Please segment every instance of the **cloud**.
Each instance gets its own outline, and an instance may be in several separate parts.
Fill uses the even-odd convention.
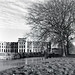
[[[15,28],[19,29],[17,28],[24,29],[26,27],[27,27],[25,23],[25,19],[23,18],[25,15],[25,9],[23,7],[21,2],[8,2],[9,0],[4,2],[3,0],[1,3],[1,0],[0,1],[0,29],[1,27],[4,28]]]
[[[26,11],[27,13],[26,8],[26,7],[30,5],[31,2],[37,2],[37,0],[0,0],[0,42],[1,40],[4,41],[2,40],[9,41],[7,40],[12,41],[13,40],[14,41],[15,39],[15,42],[17,38],[18,39],[20,37],[24,36],[25,33],[30,31],[31,27],[30,29],[30,26],[26,25],[25,19]]]

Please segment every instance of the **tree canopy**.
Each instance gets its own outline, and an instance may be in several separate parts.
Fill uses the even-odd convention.
[[[28,16],[27,14],[26,18],[28,22],[28,24],[29,24],[33,25],[32,29],[34,33],[32,34],[37,34],[35,35],[44,40],[46,40],[48,38],[50,38],[50,42],[51,41],[55,43],[58,43],[64,51],[64,46],[66,45],[68,49],[70,38],[71,35],[74,34],[74,30],[75,16],[75,1],[73,0],[48,0],[50,1],[46,1],[42,3],[43,2],[38,3],[34,3],[31,5],[32,6],[28,8]]]

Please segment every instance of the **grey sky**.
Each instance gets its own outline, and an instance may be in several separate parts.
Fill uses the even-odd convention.
[[[0,41],[17,41],[18,39],[19,38],[24,36],[24,33],[28,32],[30,29],[30,27],[26,25],[25,20],[24,18],[26,14],[25,15],[26,11],[25,9],[31,2],[35,2],[38,0],[0,0]]]

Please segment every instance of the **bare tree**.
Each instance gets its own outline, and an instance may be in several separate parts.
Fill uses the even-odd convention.
[[[69,45],[70,37],[73,33],[74,35],[74,30],[75,14],[75,1],[73,0],[51,0],[47,1],[43,2],[45,3],[39,2],[41,3],[34,3],[31,5],[32,6],[28,8],[28,15],[26,16],[26,20],[29,22],[27,23],[33,25],[32,29],[34,33],[32,34],[37,34],[35,35],[44,40],[46,40],[48,38],[50,38],[50,42],[51,41],[55,43],[58,43],[61,48],[62,48],[62,52],[65,57],[65,54],[69,54],[69,49],[68,51]],[[67,49],[64,48],[66,47]]]

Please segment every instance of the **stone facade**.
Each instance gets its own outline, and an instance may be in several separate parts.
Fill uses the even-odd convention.
[[[18,41],[18,51],[19,53],[23,52],[22,53],[24,52],[28,53],[33,52],[41,52],[43,44],[45,49],[46,48],[47,50],[47,42],[42,42],[37,40],[33,38],[27,37],[29,38],[19,38]]]
[[[18,42],[0,42],[0,53],[2,53],[6,52],[7,53],[18,52]]]
[[[25,48],[26,42],[26,38],[19,38],[18,41],[18,52],[21,53],[27,52],[24,50],[26,50],[26,46]]]
[[[11,42],[11,52],[18,53],[18,42]]]
[[[6,52],[6,42],[0,42],[0,53],[5,52]]]

